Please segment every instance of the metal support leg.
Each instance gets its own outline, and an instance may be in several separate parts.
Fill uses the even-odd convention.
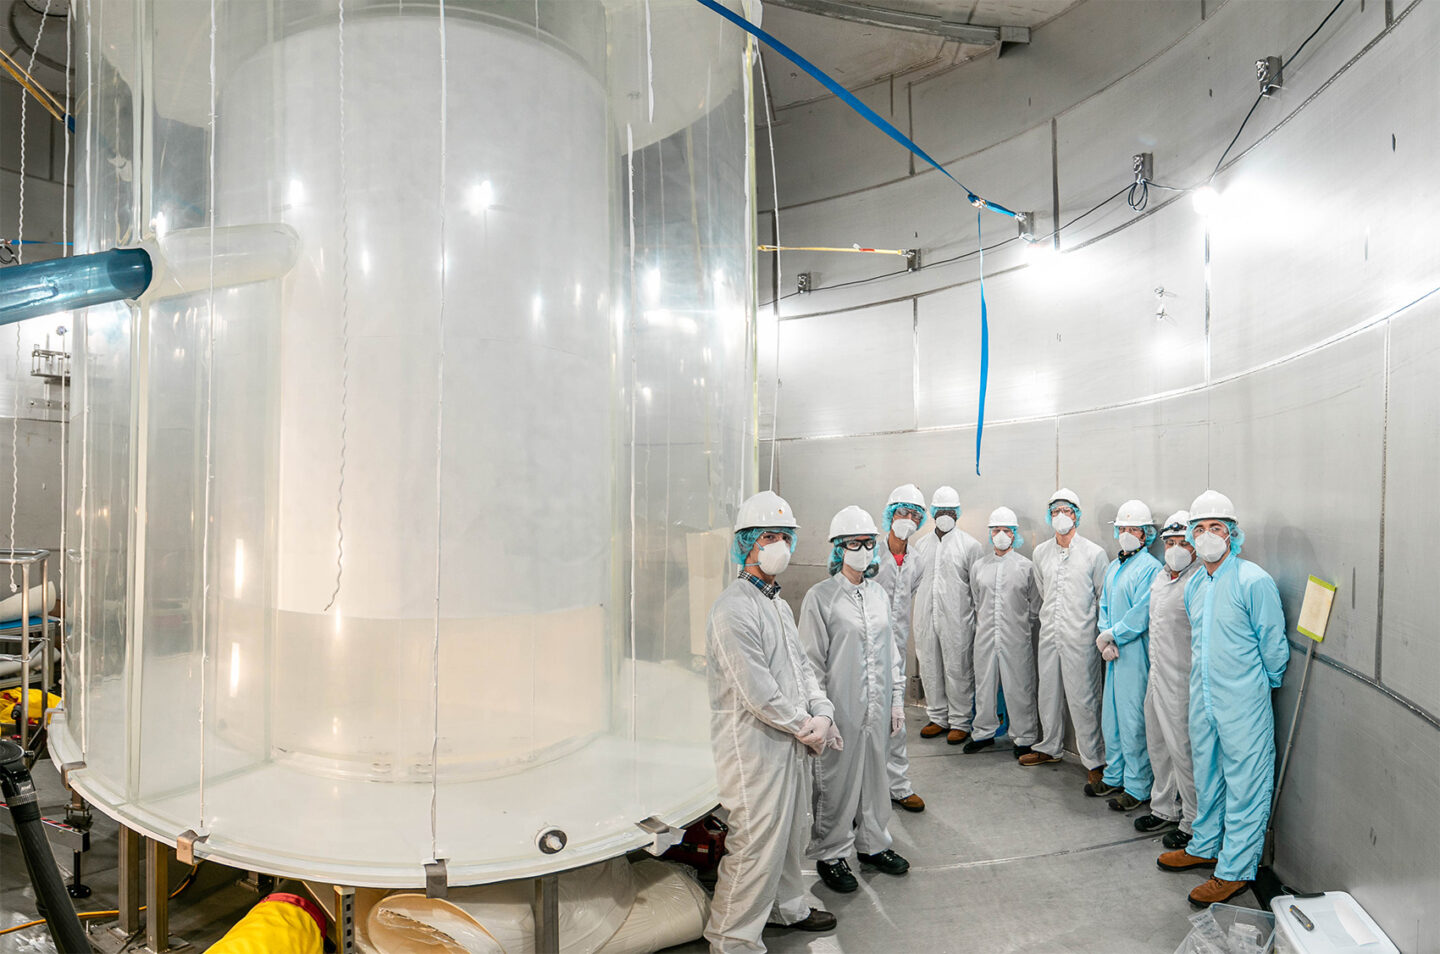
[[[22,584],[21,599],[22,616],[21,621],[21,671],[22,675],[20,704],[18,721],[19,741],[21,748],[28,751],[29,747],[28,719],[31,682],[31,675],[29,605],[29,564],[22,564],[21,569]]]
[[[168,887],[169,847],[162,842],[147,839],[145,848],[146,864],[145,886],[147,910],[146,921],[147,950],[153,954],[163,954],[170,950],[168,907]]]
[[[335,889],[335,938],[336,954],[354,954],[357,949],[355,937],[355,888],[337,885]]]
[[[533,917],[535,928],[535,949],[538,954],[560,954],[558,875],[551,874],[535,878],[534,885]]]
[[[140,858],[142,837],[134,831],[122,825],[119,829],[118,863],[119,923],[116,933],[122,937],[129,938],[140,930]]]

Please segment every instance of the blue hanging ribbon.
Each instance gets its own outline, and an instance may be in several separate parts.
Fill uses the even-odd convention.
[[[895,141],[943,174],[966,192],[969,201],[1014,217],[1015,213],[987,202],[974,194],[927,153],[890,123],[819,68],[775,37],[715,0],[696,0],[701,4],[743,29],[802,69],[864,118]]]
[[[988,377],[988,318],[983,279],[984,270],[983,259],[984,244],[983,237],[980,233],[980,214],[977,210],[977,234],[979,238],[980,255],[979,260],[980,276],[979,280],[981,328],[980,375],[976,442],[976,475],[980,476],[980,462]]]

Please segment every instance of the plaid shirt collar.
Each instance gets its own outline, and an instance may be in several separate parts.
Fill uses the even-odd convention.
[[[743,569],[738,574],[739,578],[743,579],[751,583],[763,593],[768,598],[772,600],[777,596],[781,589],[781,585],[777,582],[767,583]]]

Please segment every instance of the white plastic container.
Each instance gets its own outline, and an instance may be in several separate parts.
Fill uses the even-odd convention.
[[[1276,917],[1275,954],[1399,954],[1399,950],[1348,892],[1332,891],[1318,897],[1298,898],[1286,894],[1272,899],[1271,908]],[[1290,909],[1293,904],[1313,923],[1313,930],[1307,930]]]

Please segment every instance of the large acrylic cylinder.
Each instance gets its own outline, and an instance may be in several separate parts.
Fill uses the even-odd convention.
[[[98,0],[81,12],[76,234],[85,251],[143,243],[156,260],[157,280],[136,306],[96,306],[76,315],[71,484],[75,632],[67,644],[65,706],[54,722],[53,747],[77,788],[119,821],[169,843],[194,832],[197,855],[263,871],[379,886],[423,884],[426,864],[440,860],[454,885],[558,871],[647,844],[646,819],[684,825],[716,802],[704,680],[704,612],[725,581],[726,532],[755,472],[749,68],[745,36],[691,0],[468,2]]]

